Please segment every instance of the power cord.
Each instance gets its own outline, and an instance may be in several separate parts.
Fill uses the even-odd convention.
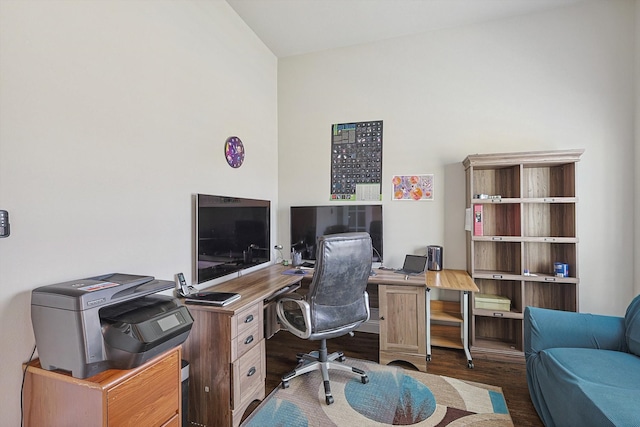
[[[188,285],[187,288],[188,292],[187,293],[183,293],[180,289],[176,289],[176,293],[179,295],[177,296],[186,297],[194,292],[198,291],[196,290],[198,289],[191,285]]]
[[[25,366],[23,373],[22,383],[21,387],[20,404],[21,420],[19,425],[24,426],[24,386],[26,378],[26,373],[28,366],[31,362],[35,353],[36,349],[35,343],[31,354]]]
[[[276,257],[275,263],[277,264],[282,262],[284,259],[283,253],[282,252],[283,246],[278,244],[274,246],[274,249],[278,251],[279,255],[279,257]]]
[[[383,270],[387,269],[387,268],[383,266],[383,259],[381,255],[378,251],[373,245],[372,247],[374,252],[377,254],[380,261],[380,265],[378,268],[378,269]]]

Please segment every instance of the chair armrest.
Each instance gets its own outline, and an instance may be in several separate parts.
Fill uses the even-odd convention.
[[[531,307],[526,307],[524,315],[524,339],[525,355],[527,359],[545,349],[558,347],[567,348],[585,348],[604,349],[620,351],[628,351],[625,338],[625,329],[624,318],[618,317],[571,312]]]
[[[306,339],[311,335],[311,312],[309,303],[300,295],[292,294],[286,294],[288,295],[278,299],[276,305],[277,316],[286,329],[293,334],[301,338]],[[300,311],[300,313],[304,321],[304,330],[300,329],[300,327],[289,321],[286,313],[292,311],[285,309],[284,304],[288,304],[294,303]]]

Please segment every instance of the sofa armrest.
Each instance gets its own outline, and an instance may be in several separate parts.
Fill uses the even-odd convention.
[[[618,317],[562,311],[532,307],[526,307],[524,315],[524,339],[525,355],[526,359],[545,349],[557,347],[570,348],[587,348],[604,349],[620,351],[628,351],[625,336],[625,329],[624,318]]]

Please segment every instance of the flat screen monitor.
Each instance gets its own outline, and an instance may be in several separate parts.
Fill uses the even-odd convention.
[[[264,200],[222,196],[198,194],[196,204],[195,236],[196,248],[196,260],[195,271],[198,284],[263,263],[270,262],[270,200]]]
[[[368,232],[372,239],[373,249],[372,258],[374,262],[382,262],[383,252],[382,211],[382,205],[333,205],[331,206],[295,206],[290,208],[291,238],[291,244],[292,248],[302,253],[303,260],[315,260],[318,239],[323,235],[351,232]]]

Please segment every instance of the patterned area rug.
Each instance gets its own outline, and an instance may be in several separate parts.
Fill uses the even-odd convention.
[[[278,388],[269,395],[241,426],[248,427],[285,426],[324,426],[353,427],[402,425],[423,426],[467,426],[482,427],[513,426],[501,388],[492,386],[388,366],[348,358],[345,363],[366,371],[369,378],[369,384],[362,384],[358,375],[330,369],[331,388],[335,403],[326,406],[321,374],[316,371],[291,380],[287,389]]]

